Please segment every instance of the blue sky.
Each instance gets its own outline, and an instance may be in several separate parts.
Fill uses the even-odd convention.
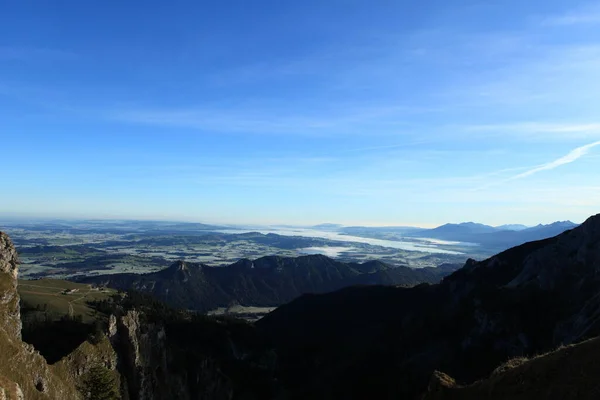
[[[549,222],[568,219],[579,221],[600,211],[600,3],[571,1],[308,1],[83,2],[79,1],[3,2],[0,6],[0,137],[3,170],[0,214],[55,217],[142,218],[171,219],[227,223],[321,223],[428,226],[470,220],[492,224]]]

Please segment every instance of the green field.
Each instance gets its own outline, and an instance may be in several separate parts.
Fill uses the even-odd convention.
[[[94,320],[94,310],[88,306],[87,302],[106,299],[117,292],[111,289],[102,289],[94,288],[90,285],[71,282],[62,280],[48,279],[40,279],[38,280],[19,280],[18,285],[18,291],[22,301],[30,306],[44,308],[47,312],[62,315],[70,314],[72,316],[76,316],[81,315],[85,322],[89,322]]]

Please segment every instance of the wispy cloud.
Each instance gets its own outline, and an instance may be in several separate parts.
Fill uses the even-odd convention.
[[[112,111],[107,113],[108,119],[137,124],[186,128],[208,133],[215,132],[226,133],[281,134],[285,133],[307,135],[316,134],[339,135],[353,134],[372,135],[401,134],[408,124],[402,118],[414,113],[427,113],[424,109],[399,106],[393,107],[360,107],[360,105],[344,110],[338,108],[326,111],[298,110],[290,110],[272,105],[266,105],[261,108],[244,106],[236,107],[202,107],[183,109],[136,109]]]
[[[574,149],[567,154],[550,162],[536,166],[516,175],[496,181],[487,184],[474,189],[476,191],[509,182],[526,178],[536,174],[540,172],[552,170],[557,168],[574,162],[586,155],[595,147],[600,145],[600,140]]]
[[[525,178],[540,172],[554,169],[559,167],[576,161],[591,151],[591,149],[599,145],[600,145],[600,140],[592,143],[579,147],[573,150],[566,155],[557,159],[553,161],[531,169],[523,173],[513,176],[507,180],[513,180]]]

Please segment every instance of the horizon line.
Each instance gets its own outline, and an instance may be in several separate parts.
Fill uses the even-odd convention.
[[[392,224],[380,223],[352,223],[348,224],[333,222],[306,223],[276,222],[252,222],[242,223],[220,222],[211,222],[197,218],[183,218],[132,217],[131,218],[114,216],[107,217],[95,216],[84,217],[78,216],[73,217],[61,216],[17,215],[9,215],[0,213],[0,223],[9,221],[24,222],[60,221],[69,222],[146,222],[169,223],[178,223],[199,224],[221,228],[260,227],[284,227],[303,228],[305,229],[317,227],[321,225],[330,225],[339,226],[339,228],[361,227],[370,228],[407,228],[430,229],[439,227],[450,224],[455,225],[468,223],[472,223],[484,225],[496,228],[508,225],[521,225],[528,228],[540,225],[547,225],[559,222],[570,222],[576,224],[580,224],[584,221],[578,222],[568,219],[558,219],[550,221],[541,221],[536,224],[525,224],[517,222],[513,222],[497,224],[491,224],[473,221],[447,222],[435,224],[413,223],[396,223]]]

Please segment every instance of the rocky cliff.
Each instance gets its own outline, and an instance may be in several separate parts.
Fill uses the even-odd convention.
[[[82,343],[71,353],[51,365],[30,345],[22,341],[19,299],[17,288],[18,257],[9,237],[0,231],[0,399],[53,400],[73,400],[91,398],[138,400],[189,399],[256,399],[275,398],[278,391],[274,375],[277,360],[264,342],[257,336],[253,327],[243,322],[215,319],[170,309],[152,300],[139,301],[134,305],[123,306],[117,299],[111,306],[113,311],[108,317],[106,334],[100,333]],[[110,397],[93,397],[91,389],[86,383],[99,369],[116,390]],[[129,295],[124,301],[135,302]]]
[[[119,368],[123,379],[122,394],[124,399],[138,400],[189,399],[207,400],[218,399],[276,399],[277,384],[273,377],[276,365],[272,354],[253,332],[253,328],[245,323],[214,320],[202,316],[186,318],[163,316],[157,321],[152,315],[152,311],[127,310],[119,318],[111,317],[110,330],[111,341],[119,356]]]
[[[18,261],[15,249],[7,235],[0,231],[0,381],[0,398],[7,399],[79,399],[80,395],[76,388],[75,377],[67,372],[64,366],[49,366],[46,361],[32,346],[21,341],[21,327],[19,301],[17,290],[17,281]]]

